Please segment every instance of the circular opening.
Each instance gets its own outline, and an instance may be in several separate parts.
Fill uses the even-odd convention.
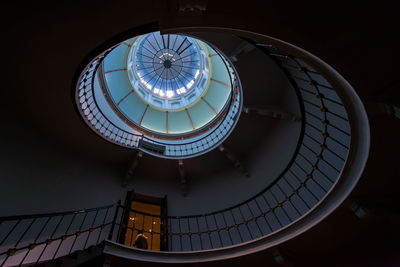
[[[240,82],[231,61],[214,46],[195,38],[179,34],[167,34],[161,35],[158,31],[130,38],[113,46],[94,58],[82,73],[77,89],[79,97],[79,107],[84,110],[82,114],[91,128],[104,138],[112,142],[126,147],[139,149],[153,155],[166,158],[187,158],[203,154],[213,149],[227,138],[237,123],[242,105],[242,94]],[[85,94],[90,94],[88,99]]]
[[[208,52],[205,44],[199,40],[184,35],[172,34],[162,35],[158,32],[154,32],[138,38],[132,46],[127,64],[128,70],[134,74],[130,77],[130,81],[133,86],[139,85],[146,92],[140,95],[143,101],[157,109],[172,111],[176,111],[190,106],[196,103],[204,94],[208,88],[208,82],[201,82],[209,80],[210,77]]]

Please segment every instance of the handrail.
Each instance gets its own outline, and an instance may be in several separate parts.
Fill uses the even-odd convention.
[[[231,257],[261,250],[282,242],[308,229],[324,218],[340,204],[356,184],[364,167],[368,153],[369,141],[368,122],[362,104],[352,88],[338,73],[321,60],[301,49],[273,38],[244,31],[228,29],[217,29],[217,31],[230,32],[247,40],[251,44],[274,60],[292,84],[298,95],[302,114],[302,131],[296,152],[290,163],[278,178],[266,188],[251,198],[230,208],[205,214],[186,216],[167,216],[169,229],[169,243],[173,254],[183,256],[182,250],[201,251],[200,255],[216,255],[214,259]],[[143,136],[136,135],[137,139],[133,141],[137,146]],[[180,31],[190,31],[190,29],[180,29]],[[150,214],[141,213],[146,216],[155,216]],[[96,122],[91,124],[96,128]],[[230,255],[225,254],[229,249]],[[117,208],[124,207],[118,204]],[[117,223],[121,227],[127,227]],[[115,237],[111,234],[111,240]]]
[[[70,254],[79,249],[85,249],[103,242],[105,238],[104,234],[108,232],[107,228],[113,223],[109,217],[109,213],[110,209],[115,208],[117,214],[117,204],[108,205],[94,208],[61,212],[8,216],[0,217],[0,224],[5,231],[0,240],[0,256],[6,255],[0,259],[0,266],[10,265],[37,264],[48,260],[49,258],[54,259]],[[114,216],[114,221],[116,220],[116,216]]]
[[[73,214],[84,213],[88,213],[88,212],[110,208],[115,205],[105,205],[107,206],[102,206],[97,208],[93,208],[80,210],[76,210],[63,212],[45,213],[36,214],[22,215],[4,216],[0,217],[0,223],[5,221],[9,221],[13,220],[22,219],[36,218],[43,217],[56,216]]]
[[[369,141],[368,122],[362,105],[351,87],[342,77],[320,60],[298,48],[280,41],[269,37],[232,29],[206,28],[182,28],[164,31],[169,33],[184,32],[189,35],[194,31],[204,32],[211,31],[229,32],[242,37],[256,48],[260,50],[273,59],[290,81],[298,96],[302,113],[302,132],[296,152],[288,166],[272,184],[248,200],[226,209],[204,214],[185,216],[168,216],[170,252],[149,252],[146,257],[140,250],[128,256],[128,247],[124,246],[118,248],[115,243],[107,241],[109,254],[135,258],[136,253],[143,260],[163,262],[189,262],[225,259],[258,251],[282,242],[310,228],[325,217],[344,200],[356,183],[364,166],[368,152]],[[133,211],[146,216],[163,217],[137,211]],[[349,165],[348,160],[359,162],[357,166]],[[323,70],[321,75],[319,68]],[[358,121],[353,118],[358,117]]]

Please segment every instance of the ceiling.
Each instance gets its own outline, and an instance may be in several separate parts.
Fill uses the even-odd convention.
[[[376,112],[376,103],[382,102],[400,105],[398,65],[400,59],[399,16],[399,4],[394,1],[381,2],[377,4],[341,4],[336,1],[309,3],[297,2],[287,3],[246,1],[246,5],[234,5],[229,1],[187,1],[191,3],[206,3],[206,12],[179,12],[179,8],[185,6],[186,1],[113,2],[103,5],[98,2],[56,3],[34,2],[23,5],[11,4],[3,9],[7,11],[1,18],[3,27],[1,44],[2,50],[2,129],[1,134],[3,145],[9,149],[15,146],[43,153],[61,154],[66,157],[78,158],[83,162],[97,166],[105,164],[117,172],[123,173],[132,158],[132,151],[117,147],[104,141],[89,130],[71,104],[76,72],[83,59],[96,47],[124,31],[143,24],[158,21],[162,27],[200,25],[233,27],[261,33],[281,39],[298,46],[318,56],[332,66],[350,82],[365,104],[369,115],[371,130],[371,150],[366,169],[357,186],[347,201],[325,220],[309,231],[279,246],[279,250],[288,265],[303,266],[394,266],[400,262],[398,251],[400,213],[396,204],[400,199],[400,170],[397,153],[400,149],[400,128],[398,119]],[[255,266],[276,265],[271,252],[267,251],[219,263],[224,266],[242,266],[249,263]],[[370,209],[370,218],[359,219],[346,205],[354,200]],[[7,158],[7,150],[2,150],[2,159]],[[209,265],[213,264],[201,263],[192,266]],[[26,162],[21,161],[22,168]]]

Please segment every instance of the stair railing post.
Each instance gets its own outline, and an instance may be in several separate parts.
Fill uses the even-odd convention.
[[[114,218],[113,219],[112,224],[108,237],[109,240],[112,240],[114,230],[116,222],[117,216],[118,216],[119,208],[121,203],[121,199],[120,201],[119,199],[116,205],[116,209],[114,214]]]

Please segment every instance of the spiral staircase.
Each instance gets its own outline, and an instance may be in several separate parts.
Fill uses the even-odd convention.
[[[6,266],[43,264],[48,265],[76,265],[105,257],[105,264],[115,265],[120,261],[130,262],[193,263],[225,260],[251,254],[278,246],[302,234],[321,222],[342,204],[356,185],[364,169],[369,152],[369,125],[364,106],[352,87],[338,72],[318,57],[296,46],[269,36],[248,31],[222,27],[160,27],[156,24],[148,24],[117,36],[89,54],[78,69],[73,82],[73,101],[85,127],[84,131],[96,133],[92,138],[97,138],[137,154],[123,184],[140,193],[163,196],[159,188],[164,188],[168,199],[168,215],[147,214],[133,209],[120,201],[101,207],[62,212],[1,217],[0,264]],[[181,138],[178,130],[173,131],[174,120],[168,112],[149,111],[153,106],[140,104],[141,110],[129,117],[129,106],[138,106],[139,100],[130,99],[137,94],[114,83],[107,75],[119,75],[116,70],[123,70],[125,62],[117,66],[112,58],[113,54],[127,54],[135,38],[160,30],[162,36],[182,35],[204,42],[211,54],[218,54],[232,78],[220,83],[214,82],[216,88],[231,88],[231,92],[226,105],[221,105],[216,114],[223,114],[222,119],[209,118],[211,127],[194,126],[198,114],[188,108],[182,110],[190,130],[204,130]],[[149,238],[160,234],[166,239],[167,247],[164,251],[141,250],[121,242],[121,234],[133,234],[142,229]],[[124,222],[131,211],[153,221],[162,220],[167,228],[163,233]],[[149,167],[156,166],[167,171],[174,169],[185,189],[182,196],[172,185],[163,187],[162,180],[168,176],[155,177]],[[227,187],[228,178],[213,182],[214,177],[204,179],[204,185],[196,188],[196,166],[208,166],[198,172],[197,176],[213,173],[232,173],[231,189]],[[273,76],[271,84],[266,84],[266,91],[273,91],[269,100],[257,85],[268,79],[268,75]],[[213,98],[204,94],[204,107],[213,109]],[[276,160],[261,153],[268,149],[275,153]],[[154,190],[142,177],[153,180],[158,185]],[[252,149],[248,156],[236,157],[247,148]],[[279,133],[280,140],[268,136],[274,132]],[[258,131],[248,132],[253,122]],[[284,99],[276,106],[271,106],[276,99]],[[276,143],[269,148],[264,144],[271,144],[274,139]],[[213,76],[217,82],[224,79]],[[123,199],[122,193],[114,199]],[[225,184],[227,189],[218,193]],[[147,121],[143,118],[152,112]],[[118,106],[126,100],[126,106]],[[122,93],[113,96],[119,89]],[[179,128],[179,119],[175,125]]]

